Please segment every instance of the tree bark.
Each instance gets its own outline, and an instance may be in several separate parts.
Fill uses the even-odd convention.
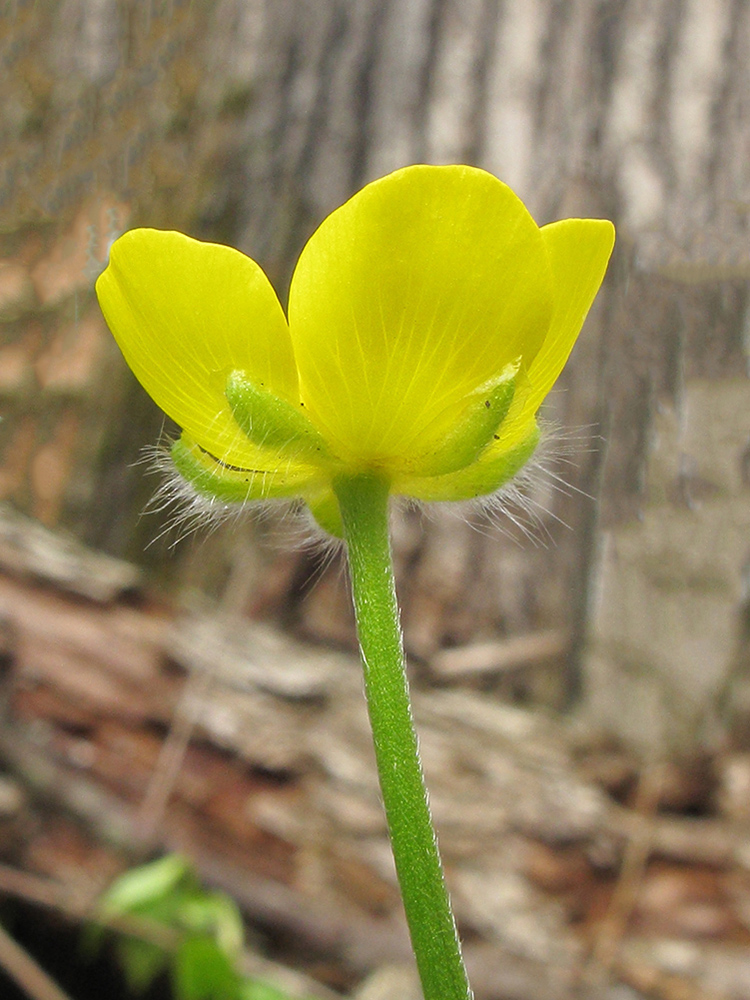
[[[694,748],[743,729],[744,615],[747,365],[748,69],[750,10],[737,0],[506,0],[331,0],[327,3],[245,0],[157,5],[100,0],[63,0],[51,5],[18,4],[5,47],[14,82],[6,110],[4,271],[10,290],[4,308],[1,492],[51,522],[62,520],[109,550],[126,551],[142,501],[141,470],[128,468],[134,454],[156,436],[160,417],[124,374],[95,310],[90,285],[112,235],[133,223],[174,227],[236,244],[259,260],[283,292],[303,241],[324,216],[364,182],[411,161],[471,161],[510,182],[540,223],[575,214],[613,217],[620,237],[606,284],[544,417],[565,430],[548,435],[554,470],[531,481],[529,499],[538,544],[519,546],[483,515],[472,526],[440,510],[423,525],[412,511],[397,513],[394,532],[408,646],[426,671],[443,648],[554,629],[565,637],[564,650],[513,670],[485,670],[482,683],[515,697],[584,705],[594,721],[656,754]],[[180,560],[181,577],[221,595],[229,585],[233,605],[254,614],[278,614],[308,634],[341,641],[351,636],[344,587],[310,557],[279,555],[266,545],[267,528],[245,528],[247,543],[240,546],[223,535]]]

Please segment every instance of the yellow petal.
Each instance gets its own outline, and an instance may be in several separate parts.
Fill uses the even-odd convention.
[[[498,453],[522,438],[530,422],[559,376],[577,339],[584,321],[602,282],[613,246],[615,233],[611,221],[589,219],[569,219],[542,227],[541,232],[551,265],[554,293],[554,311],[544,343],[527,371],[527,392],[517,391],[494,448]]]
[[[514,192],[490,174],[469,166],[419,166],[402,169],[364,188],[323,222],[303,251],[292,280],[289,306],[290,328],[306,412],[326,436],[334,452],[347,462],[393,471],[408,468],[411,458],[433,452],[444,434],[462,414],[466,396],[520,358],[529,365],[544,340],[552,310],[550,270],[540,231]]]
[[[298,387],[290,337],[283,311],[265,274],[254,261],[230,247],[196,241],[179,233],[142,229],[126,232],[112,247],[109,265],[97,281],[97,292],[104,316],[133,372],[158,405],[200,445],[226,464],[251,467],[258,453],[242,434],[227,402],[224,392],[229,374],[238,368],[283,399],[298,400]]]
[[[609,221],[572,219],[551,224],[541,229],[551,266],[555,299],[554,313],[543,345],[528,368],[519,379],[510,409],[495,438],[474,464],[451,474],[426,478],[402,476],[393,483],[393,491],[427,501],[466,500],[494,492],[516,475],[533,454],[539,439],[539,432],[534,416],[564,367],[603,279],[614,242],[614,228]]]

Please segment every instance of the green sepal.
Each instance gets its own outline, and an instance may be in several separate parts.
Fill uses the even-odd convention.
[[[340,539],[344,539],[344,530],[338,501],[333,492],[329,491],[314,498],[306,498],[307,505],[316,523],[328,534]]]
[[[427,502],[458,501],[469,500],[494,493],[512,479],[530,459],[538,444],[540,435],[539,427],[534,422],[528,433],[518,444],[494,457],[485,457],[470,466],[444,476],[428,477],[412,482],[403,490],[404,494]],[[397,483],[394,491],[400,492]]]
[[[194,488],[199,494],[230,503],[244,503],[248,501],[302,496],[305,486],[310,481],[311,471],[293,467],[269,470],[236,468],[222,463],[184,435],[172,444],[170,454],[176,469]]]
[[[475,463],[490,442],[508,413],[515,392],[518,363],[507,365],[499,377],[485,383],[472,392],[464,402],[463,412],[453,421],[450,431],[442,437],[439,446],[434,451],[416,458],[410,465],[410,473],[419,476],[439,476],[455,472]]]
[[[228,376],[226,388],[226,398],[237,422],[247,437],[257,445],[273,449],[302,460],[318,460],[329,457],[327,444],[302,411],[302,402],[296,407],[270,392],[261,385],[253,383],[243,371],[235,370]]]

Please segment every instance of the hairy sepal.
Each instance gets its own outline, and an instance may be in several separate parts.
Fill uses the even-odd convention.
[[[326,442],[302,411],[302,402],[296,406],[270,392],[266,388],[251,381],[244,372],[237,370],[231,373],[227,381],[226,398],[237,422],[247,437],[258,446],[271,448],[291,457],[314,462],[327,459],[329,454]]]
[[[204,450],[184,434],[171,446],[170,454],[175,467],[199,494],[230,503],[246,503],[250,501],[297,497],[301,497],[311,478],[309,471],[290,466],[271,470],[238,468],[224,464]]]
[[[445,475],[421,478],[413,482],[394,485],[394,491],[426,502],[459,501],[472,500],[493,494],[504,487],[526,464],[535,452],[541,434],[535,421],[526,436],[515,446],[495,456],[485,457],[466,467]]]
[[[428,477],[445,475],[465,468],[476,462],[492,440],[507,414],[514,396],[520,361],[506,366],[501,375],[481,385],[467,397],[462,413],[452,423],[447,433],[443,436],[438,449],[419,457],[409,464],[411,474]]]

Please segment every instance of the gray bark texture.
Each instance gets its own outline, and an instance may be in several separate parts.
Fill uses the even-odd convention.
[[[61,0],[46,5],[13,2],[2,55],[9,74],[3,145],[0,394],[7,417],[0,429],[0,493],[50,523],[64,522],[94,544],[128,555],[159,527],[135,520],[143,501],[142,471],[129,464],[158,434],[161,419],[124,371],[96,312],[91,285],[113,235],[135,223],[177,228],[239,246],[262,263],[283,296],[298,251],[319,221],[363,183],[409,162],[471,162],[487,168],[515,188],[539,223],[573,215],[607,216],[619,227],[616,255],[573,357],[543,413],[552,430],[522,505],[509,505],[514,522],[481,514],[395,512],[394,537],[408,648],[426,681],[484,687],[519,700],[571,705],[604,730],[656,756],[713,747],[722,739],[746,740],[750,713],[746,590],[750,563],[748,321],[750,170],[750,5],[740,0],[213,0],[204,4]],[[183,585],[200,585],[246,615],[277,617],[316,640],[352,642],[345,585],[336,565],[275,546],[276,524],[270,521],[224,528],[204,543],[179,549],[175,571]],[[176,558],[157,544],[149,558],[174,563]]]

